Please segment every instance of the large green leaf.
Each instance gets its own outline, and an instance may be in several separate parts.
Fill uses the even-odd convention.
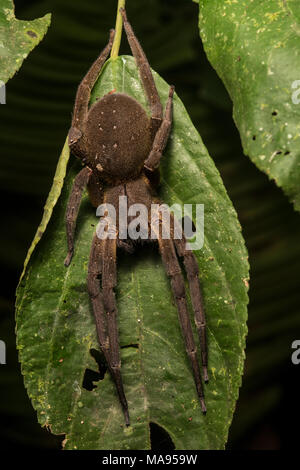
[[[52,186],[45,204],[43,216],[41,222],[38,227],[34,238],[28,251],[24,264],[23,271],[21,275],[20,281],[21,281],[26,269],[32,253],[38,243],[42,237],[46,229],[53,212],[53,210],[61,193],[61,192],[65,177],[70,154],[70,151],[68,143],[68,139],[67,137],[58,162]]]
[[[0,81],[6,83],[15,73],[21,66],[23,61],[31,51],[41,40],[46,33],[52,16],[48,14],[41,18],[31,21],[22,21],[15,18],[13,0],[0,0]]]
[[[300,210],[300,105],[299,100],[300,80],[300,63],[299,59],[300,41],[300,5],[298,0],[271,0],[263,2],[259,0],[222,1],[218,0],[200,0],[200,15],[199,22],[200,32],[207,56],[223,81],[232,99],[234,119],[239,130],[245,154],[249,155],[253,162],[281,187],[293,203],[296,209]]]
[[[26,386],[40,423],[50,427],[53,433],[65,433],[67,449],[150,449],[149,423],[154,422],[166,429],[178,449],[218,449],[224,447],[235,406],[242,375],[245,345],[248,266],[247,255],[236,214],[225,190],[219,175],[179,98],[175,95],[173,131],[162,164],[162,182],[160,195],[167,204],[201,203],[205,205],[205,240],[203,249],[196,253],[200,268],[208,323],[209,365],[210,381],[205,390],[208,411],[206,417],[202,415],[197,397],[190,367],[185,351],[169,284],[155,245],[138,250],[134,256],[119,254],[117,301],[119,309],[119,328],[122,351],[122,368],[131,417],[131,426],[126,429],[114,385],[108,372],[93,391],[86,390],[82,385],[86,368],[98,370],[91,348],[99,350],[86,285],[87,264],[91,242],[97,220],[86,195],[81,207],[77,235],[75,256],[68,270],[62,265],[66,252],[66,242],[64,218],[66,203],[73,179],[80,166],[77,162],[71,162],[62,193],[46,232],[32,255],[17,293],[17,331],[19,355]],[[125,92],[135,97],[147,108],[146,102],[133,57],[123,56],[106,64],[94,89],[92,101],[113,89]],[[167,100],[169,86],[154,72],[157,86],[163,103]]]

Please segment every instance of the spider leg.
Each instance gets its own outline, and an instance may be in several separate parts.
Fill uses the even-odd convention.
[[[174,90],[174,86],[171,86],[170,88],[168,100],[166,106],[165,114],[162,123],[155,136],[153,143],[152,148],[149,155],[144,164],[145,168],[153,172],[154,170],[158,168],[162,154],[168,140],[171,128],[172,122],[172,106]]]
[[[110,35],[109,42],[96,60],[92,65],[80,84],[77,91],[75,102],[71,128],[69,132],[69,145],[74,146],[74,150],[83,155],[83,146],[81,146],[79,142],[85,131],[89,104],[91,92],[94,85],[111,49],[114,37],[114,30],[110,30]]]
[[[121,404],[124,412],[126,425],[129,426],[130,422],[127,402],[124,391],[120,369],[120,363],[117,324],[116,314],[117,312],[113,289],[116,281],[116,274],[115,263],[112,258],[115,253],[114,240],[100,240],[96,233],[93,239],[89,262],[88,273],[88,290],[92,305],[96,323],[97,335],[101,349],[106,359],[110,372],[115,383]],[[99,277],[102,273],[102,290],[101,292]]]
[[[92,305],[96,323],[97,334],[101,349],[109,365],[110,362],[109,351],[109,342],[107,334],[106,317],[103,302],[103,297],[100,288],[100,284],[99,277],[102,271],[102,242],[95,233],[93,240],[89,259],[87,283],[88,291]]]
[[[117,237],[111,239],[107,238],[102,241],[103,245],[102,270],[102,288],[104,308],[105,308],[107,321],[107,329],[109,341],[110,365],[110,370],[115,382],[120,401],[124,412],[126,425],[129,426],[130,422],[129,417],[128,406],[123,386],[123,383],[121,373],[121,366],[119,342],[117,318],[117,308],[114,290],[117,283],[116,254],[117,244]]]
[[[204,312],[203,298],[200,286],[199,277],[199,269],[197,261],[193,251],[187,249],[187,242],[181,227],[177,227],[181,232],[181,238],[175,238],[173,233],[173,240],[179,257],[182,257],[187,275],[191,297],[195,318],[195,322],[198,333],[201,350],[201,354],[204,378],[204,382],[208,382],[208,359],[207,348],[206,329],[205,310]],[[171,220],[175,231],[176,224],[178,223],[173,215],[171,213]]]
[[[83,191],[87,184],[90,178],[92,172],[90,168],[84,167],[77,175],[74,181],[69,199],[68,201],[66,213],[66,228],[68,249],[68,253],[66,258],[64,262],[65,266],[69,266],[73,255],[74,249],[74,236],[77,218],[82,196]]]
[[[184,281],[179,263],[177,257],[173,241],[172,239],[163,239],[160,233],[158,233],[158,243],[163,263],[167,274],[171,280],[171,285],[178,311],[179,320],[184,338],[186,351],[189,357],[193,372],[196,387],[203,413],[206,413],[206,409],[199,365],[197,358],[197,350],[194,339],[191,323],[187,306],[186,295]]]
[[[143,85],[145,91],[151,108],[151,123],[154,136],[160,126],[162,121],[163,115],[162,107],[157,89],[153,77],[149,63],[145,54],[138,40],[133,31],[132,27],[128,21],[125,9],[121,8],[120,11],[122,15],[124,26],[129,44],[133,55],[135,58]]]

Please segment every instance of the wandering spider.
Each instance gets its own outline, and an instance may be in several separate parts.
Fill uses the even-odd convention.
[[[142,204],[149,209],[152,204],[158,202],[155,191],[159,163],[168,139],[172,122],[172,101],[175,87],[171,86],[164,114],[148,61],[127,19],[125,9],[120,9],[129,44],[136,61],[142,84],[150,106],[151,114],[150,119],[142,106],[133,98],[123,93],[113,92],[106,95],[89,108],[89,103],[92,89],[112,47],[115,31],[111,30],[108,44],[94,63],[78,87],[71,128],[69,132],[69,145],[72,153],[81,160],[84,166],[75,178],[68,203],[66,215],[66,225],[68,249],[65,265],[69,266],[73,255],[75,225],[84,188],[87,186],[92,205],[97,207],[104,202],[112,205],[118,214],[120,196],[127,197],[129,207],[134,204]],[[96,233],[93,239],[88,268],[87,284],[96,324],[98,339],[112,377],[115,383],[125,417],[126,426],[130,424],[128,406],[122,382],[117,319],[117,308],[114,291],[117,281],[116,252],[118,247],[132,252],[136,241],[127,236],[125,240],[120,237],[116,227],[111,226],[108,231],[116,233],[115,237],[100,238]],[[196,387],[203,413],[206,413],[201,377],[191,323],[187,306],[184,280],[177,256],[182,257],[187,275],[196,325],[199,335],[204,381],[208,382],[206,332],[204,311],[198,275],[199,271],[196,259],[192,251],[188,249],[184,236],[178,238],[174,237],[175,217],[170,215],[174,227],[168,240],[162,236],[164,221],[160,216],[156,237],[164,266],[167,274],[170,278],[186,349],[192,368]],[[150,230],[151,221],[147,217],[146,226]]]

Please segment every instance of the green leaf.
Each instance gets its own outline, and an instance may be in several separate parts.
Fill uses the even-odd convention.
[[[243,369],[246,328],[248,271],[247,254],[236,215],[215,166],[191,122],[177,94],[174,99],[174,124],[168,147],[162,162],[161,198],[170,205],[174,203],[205,204],[205,239],[203,249],[195,253],[199,262],[208,325],[209,365],[210,383],[204,387],[208,414],[202,416],[189,363],[186,354],[169,283],[164,271],[156,245],[140,247],[134,255],[118,253],[118,280],[117,297],[119,312],[119,329],[124,382],[131,418],[131,426],[126,429],[122,412],[111,377],[107,372],[91,392],[82,387],[85,369],[99,370],[90,349],[99,350],[86,284],[88,256],[97,219],[86,194],[80,210],[74,259],[67,270],[62,263],[66,254],[65,209],[72,182],[80,167],[78,161],[72,161],[62,193],[46,232],[32,255],[17,293],[17,340],[22,371],[28,392],[41,424],[50,428],[53,433],[66,435],[65,446],[70,449],[150,449],[149,423],[153,422],[164,428],[170,435],[177,449],[220,449],[224,447],[238,394]],[[114,89],[135,97],[147,109],[146,99],[140,83],[134,59],[129,56],[123,56],[107,62],[93,91],[92,102]],[[162,103],[166,103],[169,86],[153,71]]]
[[[22,274],[21,273],[20,281],[21,281],[26,270],[27,265],[30,259],[31,255],[42,236],[45,231],[52,214],[54,208],[61,193],[63,185],[70,154],[70,151],[67,138],[60,156],[57,166],[52,186],[45,204],[43,216],[41,222],[38,227],[35,235],[26,257]]]
[[[1,0],[0,5],[0,81],[6,83],[16,72],[21,66],[23,61],[37,44],[38,44],[46,33],[51,21],[51,15],[48,14],[41,18],[31,21],[27,21],[17,20],[15,17],[13,0]]]
[[[299,98],[300,88],[300,63],[299,59],[300,37],[300,10],[298,1],[288,0],[283,1],[271,0],[267,2],[242,0],[238,1],[201,0],[199,24],[200,32],[206,53],[211,63],[223,81],[233,101],[233,116],[240,133],[244,151],[254,163],[281,187],[293,203],[296,209],[300,211],[300,102]]]

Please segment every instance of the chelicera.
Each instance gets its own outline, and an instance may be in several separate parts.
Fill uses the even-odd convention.
[[[69,132],[69,145],[72,153],[82,161],[84,167],[75,178],[67,207],[66,224],[68,251],[64,264],[69,267],[74,251],[74,236],[76,221],[83,192],[87,185],[91,202],[96,207],[105,202],[113,205],[118,214],[120,196],[127,196],[128,207],[139,202],[150,210],[151,204],[159,202],[155,192],[158,167],[169,136],[172,123],[172,104],[174,87],[170,87],[169,95],[164,113],[147,58],[128,21],[125,10],[121,9],[126,35],[138,68],[142,84],[150,106],[151,116],[149,117],[141,105],[133,98],[123,93],[115,92],[107,94],[89,108],[89,103],[92,89],[112,47],[115,31],[111,30],[108,44],[94,63],[78,87],[71,128]],[[133,252],[136,240],[120,238],[115,226],[107,229],[115,231],[116,237],[99,238],[95,233],[93,240],[89,259],[87,285],[95,319],[98,339],[116,388],[125,417],[126,426],[130,423],[128,406],[122,380],[117,318],[117,307],[114,290],[117,283],[117,270],[116,259],[117,247]],[[187,305],[184,280],[178,259],[182,257],[187,276],[196,325],[200,342],[204,380],[208,382],[207,360],[206,327],[202,296],[198,276],[199,272],[197,262],[193,252],[187,248],[185,237],[179,238],[174,237],[175,217],[170,214],[174,227],[168,240],[162,236],[164,220],[159,217],[159,229],[157,235],[157,243],[166,272],[170,279],[186,349],[191,365],[198,395],[203,413],[206,413],[201,375],[197,357],[197,352]],[[146,224],[150,230],[151,221],[147,219]]]

